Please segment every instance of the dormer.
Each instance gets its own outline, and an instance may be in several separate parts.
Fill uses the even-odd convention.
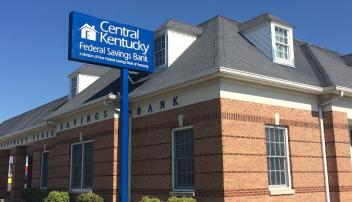
[[[154,39],[155,59],[155,64],[156,70],[159,70],[169,66],[193,43],[202,32],[202,30],[200,27],[188,25],[174,20],[169,20],[155,31]]]
[[[241,24],[240,29],[241,34],[255,46],[260,50],[271,60],[275,63],[288,66],[293,67],[295,66],[294,55],[293,32],[293,26],[286,22],[268,13],[262,15]]]
[[[75,96],[79,93],[81,92],[89,86],[103,75],[109,71],[109,68],[105,67],[87,64],[85,64],[73,72],[68,76],[69,78],[69,97],[71,98]]]

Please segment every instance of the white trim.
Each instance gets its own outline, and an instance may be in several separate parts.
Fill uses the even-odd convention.
[[[269,191],[271,196],[280,195],[291,195],[295,194],[295,190],[290,188],[269,188]]]
[[[175,183],[174,181],[175,173],[174,156],[175,158],[174,149],[174,132],[176,131],[188,129],[192,129],[194,128],[192,124],[191,126],[187,126],[183,127],[173,128],[171,132],[171,136],[172,142],[171,140],[172,146],[172,192],[183,192],[192,193],[196,190],[194,188],[192,189],[175,189]],[[193,134],[194,136],[194,133]]]
[[[40,124],[39,124],[22,130],[11,133],[8,134],[0,137],[1,142],[2,141],[7,138],[9,137],[14,138],[11,136],[15,136],[16,137],[22,135],[24,133],[28,133],[32,131],[39,130],[46,127],[47,126],[49,126],[47,122],[45,122]]]
[[[167,30],[165,30],[163,31],[158,33],[157,36],[154,37],[154,41],[159,38],[163,36],[164,34],[165,42],[165,50],[164,48],[165,52],[164,56],[165,58],[165,63],[155,67],[157,72],[158,71],[161,70],[167,67],[168,67],[168,34]],[[155,58],[155,55],[154,56]]]
[[[289,146],[288,129],[287,127],[270,125],[265,125],[265,129],[268,128],[279,129],[283,129],[285,134],[285,138],[286,154],[287,169],[286,171],[287,176],[286,181],[287,179],[286,185],[269,185],[269,191],[271,192],[274,190],[292,189],[291,176],[291,168],[290,161]],[[266,136],[266,133],[265,134]],[[267,155],[268,157],[268,154]]]
[[[287,88],[293,90],[315,94],[320,94],[323,92],[323,88],[321,87],[305,84],[300,83],[286,80],[267,76],[262,75],[239,70],[237,70],[225,67],[220,67],[220,73],[225,77],[229,77],[233,79],[235,79],[234,78],[239,80],[248,81],[252,83],[258,83],[276,87],[279,88]]]
[[[88,140],[86,141],[82,141],[74,143],[71,144],[70,165],[70,169],[69,192],[72,193],[81,193],[90,192],[94,189],[85,188],[82,188],[83,182],[83,174],[84,154],[84,148],[83,144],[89,143],[92,142],[94,143],[96,141],[92,140]],[[80,145],[78,144],[82,144],[82,153],[81,172],[81,184],[80,182],[81,188],[79,189],[70,187],[72,186],[72,164],[73,146],[76,145]]]
[[[48,161],[47,163],[49,164],[49,151],[48,151],[44,149],[44,150],[41,155],[41,162],[40,177],[40,189],[46,190],[47,188],[47,186],[45,187],[42,186],[43,170],[43,157],[45,153],[48,153],[48,157],[47,161]],[[48,180],[48,176],[46,176],[46,180]]]
[[[276,22],[272,22],[271,24],[271,28],[272,46],[272,54],[273,62],[276,63],[283,65],[284,65],[295,68],[294,53],[293,34],[293,29],[290,27]],[[288,44],[286,45],[288,48],[288,58],[287,60],[279,58],[276,55],[276,33],[275,28],[277,27],[283,29],[287,31],[287,36]]]
[[[86,111],[87,110],[89,110],[99,106],[104,106],[104,101],[109,100],[114,100],[118,101],[120,98],[121,97],[117,96],[114,98],[113,99],[111,95],[107,95],[97,99],[81,104],[78,106],[69,110],[70,111],[65,111],[58,114],[53,113],[43,118],[48,121],[52,121],[57,119],[64,118],[70,115]]]

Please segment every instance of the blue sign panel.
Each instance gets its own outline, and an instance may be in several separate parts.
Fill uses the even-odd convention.
[[[71,60],[107,66],[147,72],[154,72],[154,32],[132,26],[109,21],[96,18],[91,16],[76,12],[72,12],[70,15],[69,58]]]

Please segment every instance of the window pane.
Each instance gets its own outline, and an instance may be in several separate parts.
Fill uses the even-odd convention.
[[[48,154],[49,154],[48,152],[44,152],[42,155],[42,159],[41,172],[41,186],[42,188],[46,188],[47,186],[48,168]]]
[[[83,177],[83,188],[92,188],[93,183],[93,143],[85,143],[84,146],[84,152]]]
[[[186,129],[184,130],[179,130],[174,132],[174,183],[176,189],[193,189],[194,185],[194,175],[193,142],[193,129]]]
[[[156,67],[161,66],[166,64],[166,38],[165,33],[154,40],[154,42],[155,48],[154,46],[155,52],[155,61]]]
[[[286,129],[279,128],[267,127],[265,131],[266,133],[266,137],[267,155],[268,169],[268,173],[269,185],[283,185],[287,186],[287,180],[286,180],[288,175],[287,170],[287,161],[286,150],[287,144],[285,136],[286,135],[285,130]]]
[[[77,77],[73,77],[71,80],[71,95],[72,97],[76,95],[77,91]]]
[[[71,179],[71,188],[78,189],[82,188],[81,187],[81,180],[82,154],[82,144],[72,145],[72,156]]]

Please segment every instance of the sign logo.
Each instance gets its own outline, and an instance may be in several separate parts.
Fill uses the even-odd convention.
[[[91,16],[76,12],[72,12],[70,15],[69,50],[69,59],[76,61],[113,67],[120,68],[124,68],[132,70],[148,72],[154,72],[154,32],[133,26],[96,18]]]
[[[97,31],[95,30],[95,26],[91,26],[86,23],[80,28],[81,32],[81,37],[82,39],[86,39],[94,41],[96,41],[96,37]]]

